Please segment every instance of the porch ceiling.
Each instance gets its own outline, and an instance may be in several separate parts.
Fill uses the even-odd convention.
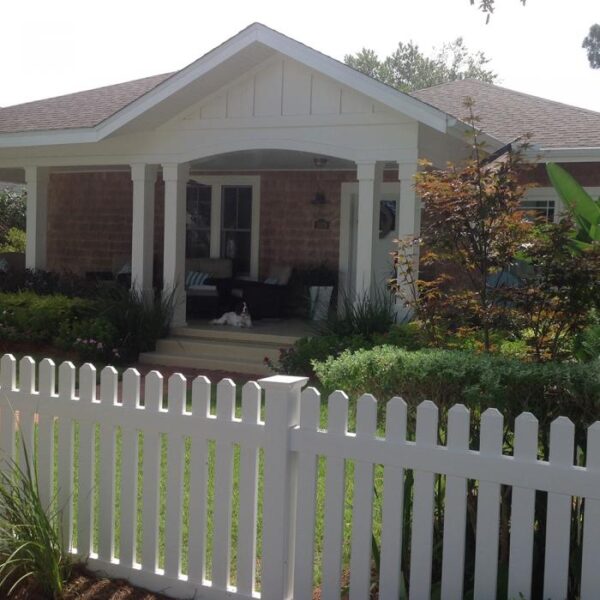
[[[318,169],[335,170],[354,170],[357,166],[351,161],[334,157],[310,153],[285,150],[250,150],[228,153],[202,159],[191,163],[191,171],[273,170],[283,170],[287,169],[298,170],[314,170]],[[326,158],[326,163],[320,167],[315,164],[315,158]]]

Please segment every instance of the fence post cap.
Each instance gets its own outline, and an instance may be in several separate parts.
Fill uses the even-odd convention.
[[[258,380],[257,383],[264,389],[302,388],[307,384],[309,377],[302,377],[282,375],[277,375]]]

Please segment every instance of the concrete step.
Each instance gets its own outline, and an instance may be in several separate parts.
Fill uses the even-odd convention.
[[[139,361],[143,364],[152,364],[179,367],[183,367],[209,371],[223,371],[233,373],[240,373],[259,376],[265,376],[273,374],[271,370],[262,362],[243,361],[230,359],[227,360],[178,354],[166,354],[155,352],[140,354]]]
[[[242,329],[204,324],[173,329],[170,337],[159,341],[155,352],[142,354],[139,359],[141,363],[180,367],[184,367],[210,371],[221,371],[263,376],[273,373],[264,363],[265,357],[276,363],[279,358],[281,350],[291,347],[300,336],[302,329],[297,324],[276,323],[262,323],[250,329]]]
[[[171,332],[172,337],[181,337],[208,340],[213,340],[262,343],[279,345],[280,346],[291,346],[302,336],[298,335],[287,335],[269,332],[263,332],[258,328],[247,329],[215,326],[209,327],[185,327],[173,328]]]
[[[156,352],[161,354],[194,356],[200,358],[209,358],[229,360],[241,360],[253,362],[262,362],[266,356],[273,360],[277,360],[282,346],[270,343],[239,341],[225,341],[179,336],[176,336],[157,341]]]

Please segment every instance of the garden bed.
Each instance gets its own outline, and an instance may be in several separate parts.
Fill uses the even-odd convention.
[[[98,576],[80,567],[75,570],[71,579],[66,586],[63,600],[171,600],[166,596],[150,592],[141,588],[137,588],[122,580],[113,580]],[[24,588],[13,596],[14,600],[47,600],[47,598],[28,588]]]

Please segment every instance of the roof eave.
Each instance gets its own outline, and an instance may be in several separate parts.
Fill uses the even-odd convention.
[[[537,162],[544,162],[548,161],[559,162],[600,162],[600,147],[544,147],[540,145],[533,145],[527,152],[528,158],[535,158]]]
[[[0,148],[12,148],[71,144],[84,143],[91,143],[101,139],[95,127],[87,128],[58,129],[54,130],[37,130],[6,133],[0,133]]]

